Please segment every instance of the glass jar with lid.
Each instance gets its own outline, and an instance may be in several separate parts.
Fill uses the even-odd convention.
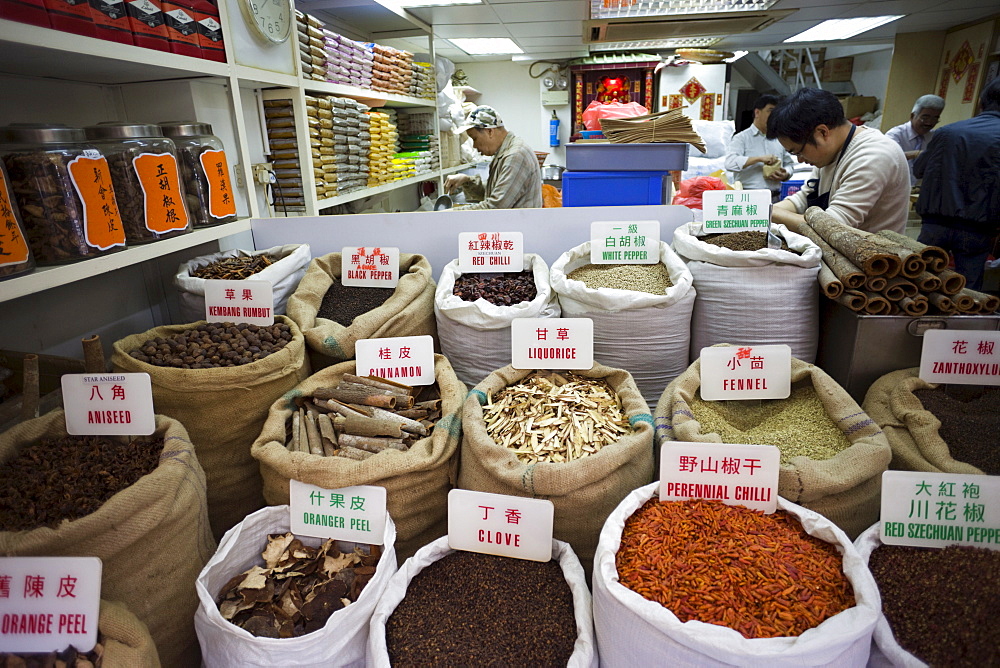
[[[62,264],[103,255],[125,248],[125,236],[106,159],[92,144],[87,143],[83,129],[57,125],[35,124],[13,124],[0,128],[0,155],[6,167],[12,191],[22,218],[35,261],[40,265]]]
[[[13,192],[2,161],[0,161],[0,281],[29,273],[35,269],[35,261],[30,249],[26,233],[13,197]]]
[[[192,221],[187,209],[184,187],[180,177],[176,148],[173,141],[163,136],[158,125],[122,122],[107,122],[85,128],[87,137],[107,159],[127,240],[130,245],[150,242],[187,233],[192,230]]]
[[[234,221],[236,217],[235,195],[228,169],[228,163],[223,145],[220,139],[212,134],[211,124],[194,121],[173,121],[158,124],[164,135],[174,141],[180,161],[181,175],[187,196],[186,200],[195,228],[204,227]]]

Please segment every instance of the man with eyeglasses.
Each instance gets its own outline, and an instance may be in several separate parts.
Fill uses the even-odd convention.
[[[937,95],[927,94],[917,99],[910,115],[910,120],[888,130],[885,135],[900,145],[908,162],[911,174],[911,186],[916,185],[917,179],[913,174],[913,161],[927,145],[933,134],[933,128],[939,122],[941,114],[945,106],[945,100]]]
[[[910,172],[901,147],[876,129],[854,126],[845,117],[842,105],[831,92],[804,87],[781,101],[768,118],[768,138],[773,138],[801,162],[815,166],[811,177],[800,191],[772,206],[772,220],[798,232],[806,208],[816,205],[844,224],[871,232],[887,229],[903,233],[906,224],[910,191]]]

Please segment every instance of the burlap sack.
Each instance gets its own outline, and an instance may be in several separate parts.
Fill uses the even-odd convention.
[[[447,533],[447,494],[455,480],[456,456],[461,429],[461,407],[466,395],[466,387],[458,380],[447,359],[441,355],[435,355],[435,373],[442,400],[442,418],[429,436],[414,443],[407,452],[389,450],[363,461],[288,451],[285,445],[285,427],[295,407],[294,397],[310,396],[316,388],[336,386],[345,373],[355,373],[355,361],[344,362],[317,372],[273,404],[261,434],[251,448],[251,455],[259,461],[265,499],[269,505],[289,504],[289,479],[330,489],[358,485],[377,485],[387,489],[387,507],[397,529],[396,552],[401,562],[422,546]]]
[[[864,399],[863,410],[872,418],[885,434],[892,452],[891,469],[898,470],[963,474],[985,474],[979,467],[952,458],[948,444],[939,436],[940,421],[930,412],[924,409],[919,399],[912,393],[916,390],[938,388],[937,384],[929,383],[918,378],[919,368],[911,368],[892,372],[881,377],[869,389]]]
[[[811,383],[828,415],[840,428],[852,445],[828,460],[814,460],[804,456],[794,457],[791,464],[780,465],[778,495],[821,514],[836,524],[853,539],[878,519],[880,509],[881,475],[887,468],[891,457],[888,442],[879,428],[840,385],[818,367],[792,357],[790,377],[794,388],[797,383]],[[701,434],[699,422],[692,415],[689,404],[700,388],[700,358],[666,388],[656,408],[656,431],[658,444],[673,441],[718,443],[722,440],[715,433]]]
[[[279,351],[248,365],[208,369],[181,369],[155,366],[132,358],[128,354],[149,339],[173,335],[203,323],[159,327],[115,342],[112,363],[115,371],[149,373],[156,411],[179,420],[189,433],[207,480],[208,509],[212,530],[216,540],[246,516],[264,505],[258,465],[250,454],[250,447],[265,422],[269,406],[309,374],[303,336],[293,322],[285,316],[277,316],[276,321],[290,326],[294,339]]]
[[[98,630],[104,646],[103,663],[104,668],[157,668],[161,666],[156,647],[146,625],[133,614],[122,603],[101,600],[100,607]]]
[[[110,498],[101,508],[87,516],[60,524],[57,528],[40,527],[32,530],[0,533],[0,556],[96,556],[103,561],[101,598],[121,602],[148,627],[164,666],[198,666],[200,654],[192,619],[199,602],[193,585],[200,571],[217,549],[209,528],[206,500],[205,476],[184,427],[176,420],[157,414],[155,435],[166,440],[157,469]],[[66,437],[64,411],[58,410],[25,422],[0,435],[0,462],[9,460],[24,446],[44,438]]]
[[[628,493],[650,481],[653,475],[652,426],[646,403],[628,372],[596,364],[590,369],[573,372],[585,377],[605,379],[618,394],[633,432],[594,454],[568,463],[525,464],[519,461],[512,450],[498,444],[488,435],[483,418],[483,406],[487,398],[528,375],[531,371],[505,367],[492,373],[470,393],[463,406],[463,429],[458,488],[517,496],[549,499],[554,505],[554,538],[570,543],[589,574],[601,527],[609,514]]]
[[[398,337],[402,336],[435,335],[434,299],[435,285],[430,264],[423,255],[400,253],[400,278],[394,293],[380,306],[358,317],[347,327],[326,318],[317,317],[323,298],[336,277],[339,280],[341,272],[341,253],[332,253],[313,259],[299,285],[288,301],[287,315],[295,321],[305,336],[313,369],[318,369],[355,357],[355,343],[361,339]]]

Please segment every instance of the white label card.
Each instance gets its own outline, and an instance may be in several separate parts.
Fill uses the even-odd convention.
[[[206,321],[211,322],[232,322],[236,324],[244,323],[267,327],[274,324],[273,299],[273,289],[270,282],[257,280],[221,280],[207,279],[205,285]]]
[[[477,233],[459,233],[458,269],[461,273],[494,272],[521,272],[524,267],[524,253],[523,234],[519,232],[481,232]]]
[[[387,515],[386,490],[382,487],[366,485],[348,487],[330,490],[291,479],[289,489],[290,505],[290,530],[297,535],[308,536],[382,545]]]
[[[551,559],[554,515],[554,504],[548,500],[503,495],[452,488],[448,495],[448,532],[449,544],[452,549],[545,562]]]
[[[950,545],[963,545],[1000,550],[1000,477],[993,476],[901,471],[885,471],[882,476],[880,524],[881,541],[886,544],[925,547],[944,547]]]
[[[356,372],[359,376],[375,376],[409,385],[429,385],[435,382],[433,338],[428,335],[409,337],[397,337],[359,340],[355,345],[357,363]]]
[[[395,288],[399,280],[399,248],[393,247],[342,247],[341,282],[344,286],[361,287]]]
[[[591,250],[590,261],[594,264],[654,264],[660,262],[660,225],[658,221],[599,221],[591,223]]]
[[[693,499],[720,500],[727,505],[740,505],[770,514],[777,510],[777,489],[780,464],[780,450],[774,445],[713,444],[685,442],[667,442],[661,448],[660,483],[660,501],[669,501]]]
[[[730,233],[750,230],[767,231],[770,225],[771,190],[707,190],[703,192],[703,228],[706,233]]]
[[[0,631],[0,653],[24,653],[62,651],[71,645],[81,652],[88,652],[96,646],[97,639],[102,573],[102,563],[98,557],[32,557],[0,558],[0,617],[2,624]]]
[[[788,345],[729,346],[709,347],[701,349],[700,367],[701,373],[701,397],[705,400],[714,401],[719,400],[784,399],[790,396],[790,374],[791,351]]]
[[[65,421],[67,432],[72,435],[149,435],[155,431],[155,420],[150,377],[147,373],[104,373],[100,374],[64,374],[61,378]]]
[[[920,379],[932,383],[1000,385],[1000,331],[934,329],[924,332],[919,373]]]
[[[564,369],[573,370],[590,369],[593,365],[593,321],[588,318],[515,318],[511,323],[512,366],[516,369]]]

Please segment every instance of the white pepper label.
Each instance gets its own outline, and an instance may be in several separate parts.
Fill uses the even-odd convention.
[[[386,488],[370,485],[354,486],[335,489],[327,489],[291,479],[289,489],[290,531],[299,536],[308,536],[382,545],[387,515]]]
[[[486,272],[521,272],[524,267],[523,257],[524,253],[523,234],[519,232],[480,232],[476,233],[459,233],[458,268],[461,273]]]
[[[359,340],[355,346],[358,376],[372,376],[404,383],[413,386],[429,385],[435,382],[433,338],[428,335],[407,337],[395,337]]]
[[[227,280],[205,279],[205,290],[206,320],[210,322],[226,322],[243,323],[266,327],[274,325],[273,298],[273,287],[269,281],[253,280]]]
[[[668,442],[661,447],[660,501],[679,501],[691,499],[719,500],[728,505],[739,505],[770,514],[776,510],[778,480],[780,465],[780,453],[778,447],[769,445],[715,444],[684,442]]]
[[[1000,331],[959,330],[935,330],[924,332],[919,375],[920,379],[933,383],[992,385],[1000,385]]]
[[[102,373],[98,374],[64,374],[61,379],[66,428],[70,435],[150,435],[156,430],[150,376],[146,373]]]
[[[753,230],[768,230],[770,223],[771,190],[761,190],[708,190],[703,193],[703,228],[705,232],[726,233]]]
[[[341,283],[346,286],[357,287],[396,288],[399,280],[399,247],[367,247],[343,247],[341,253],[342,262],[341,269]]]
[[[449,546],[453,549],[543,562],[551,559],[554,515],[554,505],[550,500],[519,497],[459,489],[452,489],[448,496],[448,530]]]
[[[791,392],[791,351],[789,345],[755,345],[707,347],[700,350],[701,384],[700,392],[702,399],[710,401],[722,400],[787,399]]]
[[[511,364],[516,369],[560,369],[575,370],[590,369],[593,365],[593,321],[588,318],[517,318],[511,321]]]
[[[591,223],[591,232],[590,263],[595,264],[654,264],[660,261],[659,243],[660,239],[660,225],[658,221],[596,221]]]

